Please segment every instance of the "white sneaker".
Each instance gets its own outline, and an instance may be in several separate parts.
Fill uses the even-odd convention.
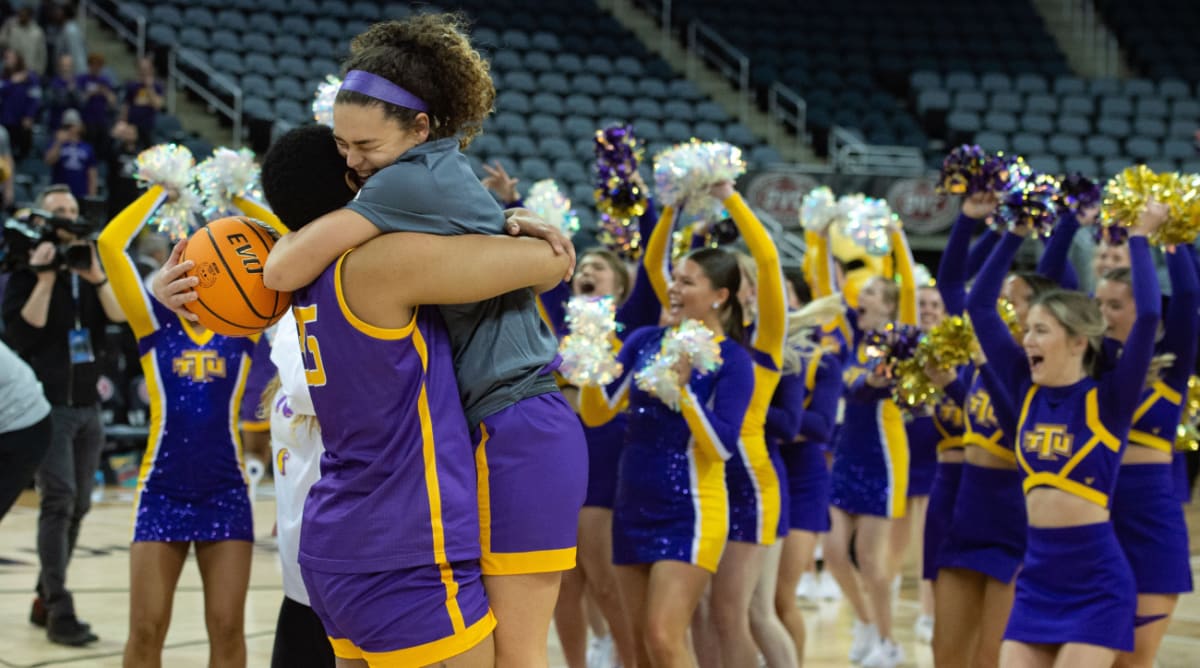
[[[873,624],[865,624],[855,619],[852,629],[852,641],[848,659],[853,663],[859,663],[873,653],[875,647],[880,641],[877,627]]]
[[[934,620],[931,616],[925,615],[920,615],[917,619],[914,625],[914,633],[918,642],[928,643],[932,642]]]
[[[587,668],[611,668],[615,667],[614,646],[611,634],[604,636],[593,636],[589,644],[587,655]]]
[[[797,586],[796,594],[799,598],[806,599],[813,599],[818,598],[819,588],[817,580],[813,573],[809,572],[804,572]]]
[[[900,646],[891,639],[882,639],[875,644],[873,651],[860,663],[863,668],[895,668],[903,664],[905,660],[904,652]]]
[[[843,594],[837,582],[828,571],[822,571],[819,577],[819,581],[817,590],[819,598],[829,600],[840,600]]]

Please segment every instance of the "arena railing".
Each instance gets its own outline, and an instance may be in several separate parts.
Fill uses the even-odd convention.
[[[847,174],[875,174],[893,176],[914,176],[926,172],[923,155],[919,149],[910,146],[876,145],[865,142],[858,135],[843,127],[835,125],[829,130],[828,151],[835,170]]]
[[[790,87],[776,81],[772,83],[768,91],[768,114],[779,123],[768,124],[768,141],[774,144],[783,139],[777,136],[780,126],[792,128],[797,134],[811,144],[811,139],[807,131],[807,105],[805,99]]]
[[[144,15],[120,4],[108,3],[104,6],[100,3],[89,0],[85,0],[80,6],[82,11],[80,26],[86,39],[86,16],[91,15],[114,31],[120,38],[131,45],[135,50],[139,59],[145,55],[146,47],[147,20]]]
[[[697,77],[696,66],[699,61],[713,67],[726,79],[736,84],[739,93],[738,108],[739,121],[746,122],[749,116],[750,84],[750,60],[743,52],[733,46],[714,30],[700,21],[693,21],[687,27],[687,47],[690,57],[688,61],[688,77],[695,81]]]
[[[181,85],[193,93],[215,110],[231,120],[233,133],[232,148],[241,147],[243,120],[243,90],[239,85],[232,82],[224,75],[218,72],[197,56],[185,50],[173,47],[168,52],[168,77],[167,98],[168,112],[175,114],[177,87]],[[214,87],[228,91],[232,103],[227,103]],[[192,71],[201,74],[208,85],[192,75]]]

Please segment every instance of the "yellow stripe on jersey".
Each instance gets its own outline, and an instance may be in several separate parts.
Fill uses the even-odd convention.
[[[605,388],[594,386],[584,386],[580,388],[579,399],[579,414],[585,426],[592,427],[597,427],[608,423],[627,408],[630,387],[634,374],[629,373],[619,387],[613,397],[608,397]]]
[[[383,340],[400,340],[408,337],[413,331],[417,322],[418,307],[414,307],[411,318],[408,324],[401,328],[384,328],[369,324],[359,318],[351,311],[344,295],[342,279],[343,263],[353,250],[346,251],[338,260],[335,270],[335,292],[340,309],[347,322],[357,330],[373,338]]]
[[[258,220],[268,225],[281,235],[289,234],[289,230],[269,208],[264,204],[251,199],[239,196],[233,199],[233,204],[245,215]]]
[[[643,255],[642,264],[646,271],[646,275],[660,304],[665,308],[669,305],[668,288],[670,277],[670,245],[674,224],[674,208],[670,206],[665,206],[662,211],[659,219],[649,239],[646,243]]]
[[[893,400],[886,399],[879,402],[879,411],[877,416],[880,426],[880,436],[888,471],[890,496],[888,506],[889,517],[895,518],[905,517],[907,497],[909,470],[909,446],[902,413]]]
[[[696,566],[715,573],[726,545],[729,528],[728,493],[725,476],[725,464],[723,460],[696,456],[696,449],[689,449],[687,453],[695,519],[691,560]]]
[[[186,334],[193,343],[198,346],[203,346],[208,344],[215,335],[215,331],[195,325],[180,317],[180,322]]]
[[[97,255],[109,279],[118,302],[135,336],[140,339],[154,332],[160,326],[155,318],[139,272],[126,250],[168,195],[161,186],[152,186],[109,222],[97,240]]]
[[[726,461],[732,456],[732,452],[720,440],[709,422],[707,417],[699,406],[699,402],[690,386],[683,386],[680,401],[680,411],[688,426],[698,451],[702,452],[706,458]]]
[[[487,614],[468,628],[458,631],[453,635],[413,647],[387,652],[371,652],[363,650],[349,640],[328,637],[336,657],[343,659],[364,661],[373,668],[408,668],[412,666],[424,666],[437,665],[474,647],[487,638],[497,625],[494,615],[490,610]]]
[[[475,457],[477,473],[477,501],[479,512],[480,537],[481,549],[485,555],[491,552],[491,516],[489,471],[487,456],[487,448],[490,436],[486,424],[481,423],[479,427],[480,431],[480,439],[475,449]]]
[[[1085,397],[1085,419],[1087,427],[1092,433],[1091,438],[1069,458],[1059,471],[1035,471],[1025,458],[1024,447],[1016,447],[1017,459],[1027,475],[1023,483],[1023,489],[1026,493],[1038,486],[1051,486],[1106,508],[1108,508],[1109,495],[1069,478],[1070,473],[1098,446],[1102,444],[1115,452],[1119,452],[1122,443],[1102,423],[1098,408],[1098,388],[1091,388]],[[1022,431],[1027,420],[1029,408],[1038,389],[1035,385],[1028,392],[1021,411],[1018,434]]]
[[[244,465],[244,450],[239,423],[239,413],[251,365],[251,355],[242,352],[239,368],[239,373],[229,405],[230,426],[230,434],[235,450],[235,460],[238,464],[239,470],[246,485],[250,485],[250,480]]]
[[[1135,426],[1147,412],[1161,399],[1177,406],[1182,402],[1182,395],[1160,380],[1153,383],[1151,387],[1152,391],[1142,403],[1135,412],[1132,420]],[[1129,443],[1149,448],[1169,454],[1174,453],[1174,442],[1151,433],[1137,429],[1131,429],[1129,435]]]
[[[1016,457],[1013,451],[1005,447],[999,442],[1003,436],[1003,432],[999,429],[995,430],[990,437],[972,430],[968,427],[961,440],[962,444],[966,446],[977,446],[992,455],[1009,463],[1016,463]]]
[[[133,522],[135,525],[141,497],[146,482],[153,471],[164,431],[166,408],[155,351],[151,350],[141,356],[140,361],[146,383],[149,402],[148,433],[147,444],[139,471],[133,507]]]

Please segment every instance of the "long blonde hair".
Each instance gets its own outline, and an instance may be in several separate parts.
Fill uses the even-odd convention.
[[[257,411],[259,415],[269,417],[274,409],[274,397],[281,388],[281,381],[277,372],[265,387],[260,399]],[[296,413],[292,422],[292,429],[296,430],[302,426],[308,430],[318,433],[320,432],[320,426],[316,416]]]
[[[845,306],[841,294],[835,294],[814,300],[800,309],[789,314],[787,318],[787,331],[783,354],[783,366],[782,373],[787,374],[799,373],[802,369],[804,360],[810,358],[819,345],[814,339],[813,334],[815,329],[838,318],[844,314]]]

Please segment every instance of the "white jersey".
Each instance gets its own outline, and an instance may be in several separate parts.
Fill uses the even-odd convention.
[[[314,416],[301,356],[294,317],[289,309],[280,321],[270,358],[280,373],[281,387],[273,398],[270,420],[271,440],[275,473],[277,540],[283,575],[284,592],[287,597],[308,606],[309,600],[299,569],[298,556],[304,502],[311,487],[320,477],[319,462],[324,449],[319,428],[314,420],[298,421],[299,416]]]

